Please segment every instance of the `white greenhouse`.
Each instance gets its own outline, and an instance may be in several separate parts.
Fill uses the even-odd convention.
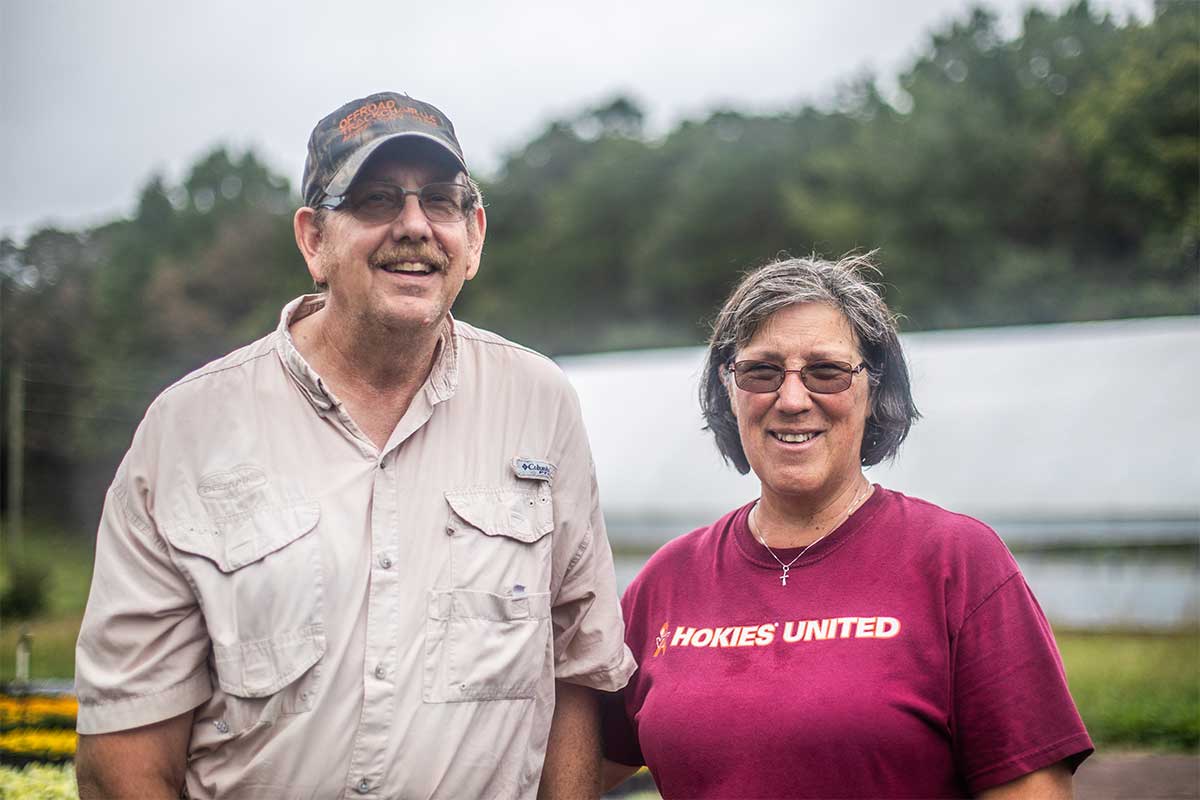
[[[915,333],[903,336],[916,401],[922,415],[894,463],[879,465],[867,473],[875,482],[977,517],[992,525],[1015,551],[1052,620],[1087,627],[1192,625],[1199,618],[1196,557],[1200,524],[1200,316]],[[590,435],[610,537],[617,552],[646,551],[757,496],[757,481],[724,465],[708,432],[702,431],[697,396],[703,349],[680,348],[563,358],[560,362],[578,391]],[[641,561],[618,558],[624,583]]]

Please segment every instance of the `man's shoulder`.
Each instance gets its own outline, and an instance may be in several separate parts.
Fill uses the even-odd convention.
[[[251,371],[262,364],[263,360],[274,357],[276,332],[272,332],[256,341],[235,350],[196,369],[179,379],[162,391],[154,401],[153,406],[181,403],[200,395],[211,395],[213,390],[228,388],[228,383],[245,381]]]
[[[472,325],[455,318],[454,323],[455,334],[458,338],[461,354],[473,357],[481,362],[499,364],[506,370],[516,370],[522,379],[539,379],[565,383],[565,375],[554,361],[538,351],[510,340],[498,334]]]

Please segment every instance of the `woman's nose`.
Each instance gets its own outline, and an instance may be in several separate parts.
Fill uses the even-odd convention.
[[[779,410],[789,413],[799,413],[809,409],[812,405],[811,394],[804,385],[798,372],[789,372],[784,375],[783,382],[777,391],[778,395],[776,405]]]

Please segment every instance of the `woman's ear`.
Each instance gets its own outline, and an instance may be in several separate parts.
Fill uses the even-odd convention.
[[[739,394],[734,381],[732,370],[727,366],[720,367],[720,372],[722,383],[725,388],[729,401],[730,408],[735,420],[738,418],[738,398]]]

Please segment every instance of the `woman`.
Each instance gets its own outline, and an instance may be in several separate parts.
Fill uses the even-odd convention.
[[[894,320],[877,291],[858,274],[869,261],[857,256],[837,263],[794,259],[769,264],[746,276],[725,304],[714,326],[701,388],[702,412],[723,456],[743,474],[752,469],[761,482],[761,498],[665,546],[653,556],[623,596],[628,642],[640,665],[629,685],[605,710],[606,776],[610,785],[646,763],[665,798],[790,797],[1007,797],[1070,798],[1073,771],[1093,747],[1071,699],[1050,629],[1013,559],[994,531],[970,518],[871,484],[861,470],[894,455],[917,416]]]

